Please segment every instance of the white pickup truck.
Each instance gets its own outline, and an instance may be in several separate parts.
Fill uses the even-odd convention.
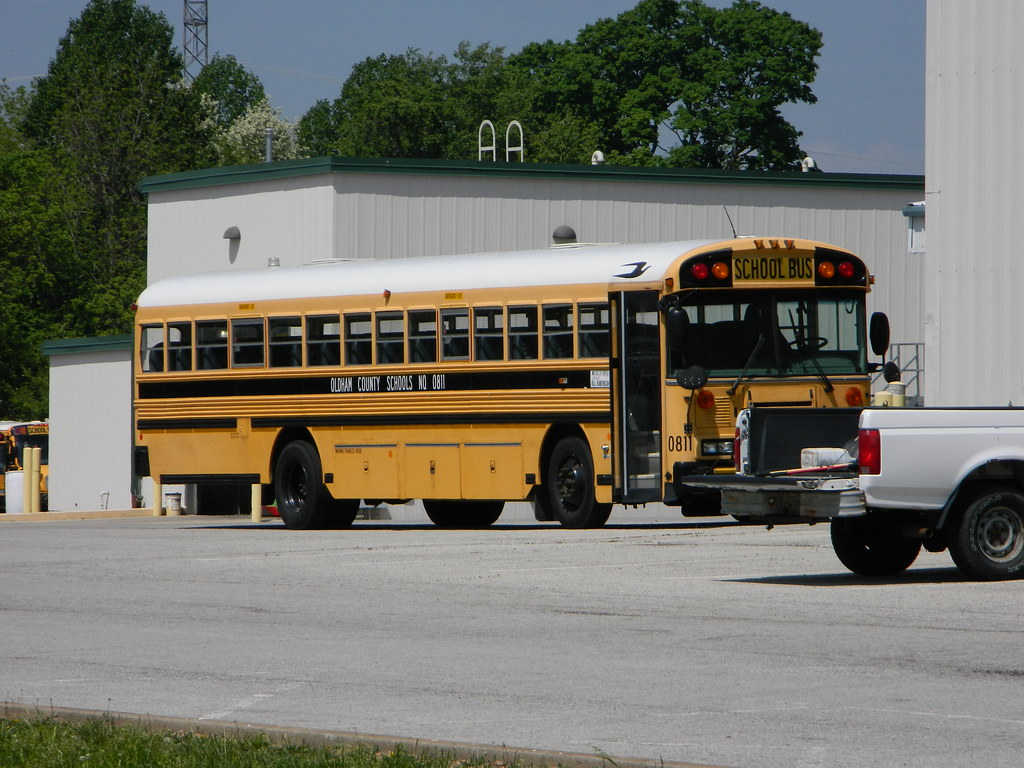
[[[922,547],[934,553],[948,548],[957,567],[971,578],[988,580],[1024,577],[1024,408],[871,408],[862,409],[751,409],[740,414],[737,433],[737,475],[694,479],[697,486],[721,488],[723,512],[739,518],[774,523],[831,521],[832,546],[842,563],[854,572],[874,577],[901,573],[915,561]]]

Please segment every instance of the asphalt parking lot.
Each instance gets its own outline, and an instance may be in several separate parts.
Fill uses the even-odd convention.
[[[721,519],[682,519],[672,514],[616,511],[604,530],[570,531],[512,514],[487,531],[442,531],[409,514],[389,521],[358,521],[350,531],[291,532],[274,519],[257,524],[239,516],[6,521],[0,525],[0,699],[44,708],[48,705],[512,747],[728,766],[1019,766],[1024,751],[1023,582],[966,582],[946,555],[926,554],[902,577],[872,582],[845,572],[830,550],[827,526],[756,528]]]

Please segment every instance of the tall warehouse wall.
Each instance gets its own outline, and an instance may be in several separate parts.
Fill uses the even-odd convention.
[[[1024,49],[1019,42],[1024,25],[1024,4],[1018,0],[989,0],[967,3],[960,0],[929,0],[927,10],[926,98],[926,193],[928,228],[928,267],[925,273],[925,339],[928,351],[926,366],[930,405],[1024,405],[1024,357],[1012,342],[1024,326],[1024,262],[1021,257],[1020,225],[1024,202],[1024,154],[1021,150],[1021,126],[1024,122]]]

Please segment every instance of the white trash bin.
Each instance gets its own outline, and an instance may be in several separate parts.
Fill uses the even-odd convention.
[[[10,471],[5,473],[5,501],[7,514],[19,514],[23,513],[24,493],[24,471]]]

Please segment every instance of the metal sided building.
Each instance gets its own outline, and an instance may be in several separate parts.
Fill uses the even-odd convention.
[[[928,404],[938,405],[1024,405],[1024,356],[1016,345],[1008,349],[1004,343],[1024,330],[1024,269],[1019,224],[1024,206],[1024,154],[1021,150],[1021,126],[1024,121],[1024,49],[1019,42],[1024,25],[1024,4],[1018,0],[988,0],[976,4],[954,0],[928,0],[927,8],[926,99],[926,146],[928,245],[925,297],[924,339],[927,343]]]
[[[132,337],[121,335],[46,342],[41,352],[49,358],[50,390],[49,508],[56,511],[124,510],[133,507],[133,485],[131,459],[133,425],[131,417]]]
[[[886,311],[892,320],[894,341],[920,343],[923,312],[920,281],[923,253],[908,253],[906,205],[923,197],[924,179],[918,176],[852,174],[744,172],[513,163],[319,158],[211,169],[145,178],[140,187],[149,198],[149,283],[173,275],[238,267],[291,266],[320,260],[386,258],[529,249],[548,246],[556,226],[571,225],[581,242],[641,243],[700,238],[726,238],[734,233],[807,237],[837,244],[858,253],[877,277],[871,308]]]

